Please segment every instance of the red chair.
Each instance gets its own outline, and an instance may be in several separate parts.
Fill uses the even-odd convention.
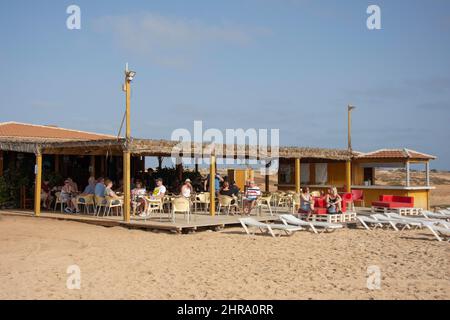
[[[342,212],[346,212],[347,210],[345,209],[349,208],[354,211],[354,206],[353,197],[352,193],[345,193],[341,195],[342,199]]]
[[[414,206],[414,197],[400,196],[386,195],[382,195],[379,197],[379,201],[373,201],[372,204],[373,207],[392,208],[413,208]]]
[[[353,203],[357,202],[361,202],[361,204],[363,207],[365,206],[363,190],[353,189],[351,191]]]

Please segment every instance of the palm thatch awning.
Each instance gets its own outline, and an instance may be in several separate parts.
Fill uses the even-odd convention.
[[[281,158],[303,158],[337,160],[341,161],[350,159],[350,153],[346,150],[338,149],[295,147],[290,147],[268,148],[243,145],[227,145],[219,144],[213,145],[206,143],[183,142],[166,140],[142,139],[132,139],[128,142],[125,138],[111,139],[89,140],[71,140],[38,138],[0,137],[0,150],[33,153],[75,155],[103,155],[107,154],[120,156],[124,150],[128,150],[132,154],[138,156],[159,156],[168,157],[172,156],[193,157],[208,157],[212,154],[221,157],[248,158],[266,159]]]

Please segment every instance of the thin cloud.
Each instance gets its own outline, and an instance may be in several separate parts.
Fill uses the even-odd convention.
[[[209,24],[196,20],[169,17],[152,13],[145,14],[101,17],[95,21],[94,26],[97,31],[111,34],[114,40],[122,48],[140,55],[149,56],[154,62],[164,65],[180,66],[188,64],[193,58],[196,50],[204,49],[209,46],[218,46],[224,44],[238,46],[247,46],[254,42],[256,38],[270,34],[270,30],[266,28],[241,26],[233,23]]]

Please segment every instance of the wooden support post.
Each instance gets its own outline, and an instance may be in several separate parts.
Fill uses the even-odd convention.
[[[90,166],[89,170],[90,172],[90,176],[96,177],[94,176],[96,176],[95,167],[95,157],[96,156],[92,155],[90,157]]]
[[[161,156],[159,156],[157,157],[158,161],[158,169],[160,170],[162,169],[163,157]]]
[[[301,189],[301,167],[300,158],[296,158],[295,161],[295,191],[296,193],[300,193]]]
[[[130,198],[131,189],[130,185],[131,181],[130,164],[130,152],[127,150],[123,152],[123,191],[124,195],[123,210],[123,218],[124,222],[130,222],[130,214],[131,210],[130,205],[131,207]]]
[[[3,176],[3,162],[4,164],[3,156],[3,152],[4,151],[0,150],[0,177]]]
[[[55,173],[60,173],[60,156],[58,155],[54,155],[54,167]]]
[[[216,160],[215,155],[211,155],[210,162],[210,178],[209,182],[210,196],[210,214],[211,216],[215,216],[215,180],[216,172],[215,168],[216,164]]]
[[[41,191],[42,169],[42,155],[40,150],[38,150],[36,154],[35,175],[35,183],[34,204],[34,210],[35,216],[40,216],[41,210]]]
[[[430,171],[429,162],[428,160],[425,164],[426,170],[426,186],[430,186]],[[1,172],[0,174],[1,176]]]
[[[183,169],[184,171],[183,167],[182,160],[180,157],[178,160],[177,158],[177,162],[178,162],[176,166],[177,176],[178,179],[181,183],[183,179]]]
[[[105,167],[105,156],[101,156],[100,161],[100,168],[101,174],[104,178],[106,176]]]
[[[348,193],[351,193],[351,186],[352,182],[351,175],[351,160],[347,160],[346,163],[346,190],[344,190]]]
[[[406,163],[406,186],[409,187],[410,185],[410,164],[408,160]]]

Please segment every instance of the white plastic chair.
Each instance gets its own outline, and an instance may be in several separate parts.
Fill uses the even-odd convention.
[[[172,216],[172,221],[175,222],[175,213],[179,212],[180,213],[184,213],[185,220],[187,214],[187,221],[189,224],[190,218],[190,210],[191,212],[190,205],[191,205],[189,200],[184,197],[176,197],[178,198],[173,198],[171,202],[172,206],[172,212],[171,210]]]

